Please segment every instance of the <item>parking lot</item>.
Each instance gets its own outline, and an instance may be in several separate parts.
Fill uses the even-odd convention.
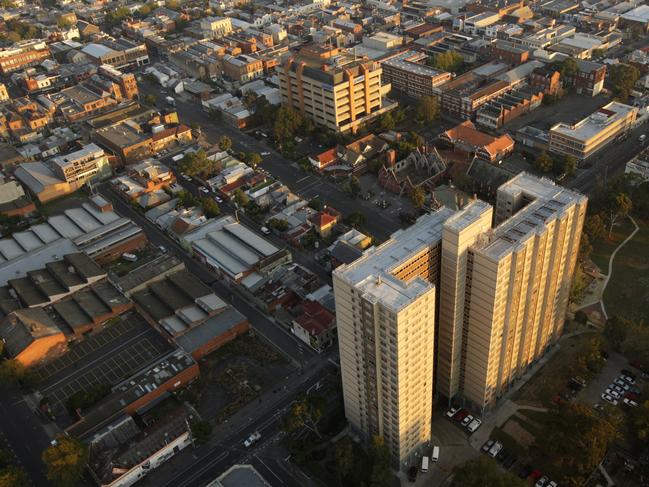
[[[43,396],[48,398],[51,410],[58,417],[66,413],[66,403],[69,397],[80,392],[87,392],[105,384],[112,386],[124,380],[171,349],[170,345],[140,317],[130,313],[125,320],[115,324],[75,346],[67,353],[44,367],[38,368],[38,374],[42,381],[40,391]]]
[[[619,378],[622,369],[631,369],[627,359],[620,354],[612,352],[609,356],[606,362],[604,369],[594,378],[578,393],[577,398],[579,401],[592,406],[598,403],[605,404],[601,396],[604,392],[615,380]],[[638,387],[642,387],[641,383],[637,383]],[[620,397],[619,403],[622,403],[622,397]]]

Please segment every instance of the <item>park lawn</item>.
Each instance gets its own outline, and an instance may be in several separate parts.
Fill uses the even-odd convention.
[[[608,264],[611,254],[620,243],[633,231],[634,227],[630,220],[627,217],[621,224],[614,227],[610,238],[605,238],[599,241],[591,242],[593,250],[590,256],[591,260],[598,266],[603,274],[607,274],[608,270]]]
[[[513,397],[514,401],[521,404],[550,407],[554,405],[551,398],[565,391],[570,378],[574,375],[574,370],[577,370],[578,359],[582,352],[588,348],[591,340],[600,336],[601,334],[588,332],[562,340],[560,348],[527,383],[522,386]]]
[[[649,300],[649,240],[649,222],[636,220],[639,230],[636,234],[616,255],[613,265],[613,270],[611,278],[605,290],[603,298],[608,316],[619,315],[638,322],[649,323],[649,308],[646,304]]]

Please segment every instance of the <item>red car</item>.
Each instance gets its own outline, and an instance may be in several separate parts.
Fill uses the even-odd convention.
[[[453,420],[458,421],[456,422],[461,422],[469,413],[470,412],[465,409],[461,409],[453,416]]]
[[[632,392],[627,392],[625,395],[625,397],[629,399],[637,402],[639,398],[639,395]]]
[[[537,481],[542,475],[542,473],[538,470],[533,470],[530,475],[530,477],[534,480],[532,481]]]

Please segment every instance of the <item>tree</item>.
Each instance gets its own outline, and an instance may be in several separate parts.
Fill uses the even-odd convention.
[[[586,259],[590,256],[593,251],[593,247],[591,243],[591,240],[589,236],[586,232],[583,232],[581,236],[579,250],[579,258],[582,260]]]
[[[276,230],[276,231],[281,233],[286,231],[289,227],[289,225],[287,221],[283,219],[271,218],[268,222],[268,226],[272,229]]]
[[[225,151],[230,150],[232,147],[232,140],[224,134],[219,140],[218,145],[220,149],[220,150]]]
[[[67,436],[61,436],[57,438],[56,444],[51,445],[43,452],[42,459],[47,468],[47,479],[54,485],[58,487],[71,487],[80,483],[88,458],[88,452],[84,444],[75,438]]]
[[[567,154],[554,160],[554,165],[553,169],[555,174],[559,175],[572,176],[574,173],[577,165],[576,160],[573,156]]]
[[[420,209],[424,206],[426,199],[426,194],[424,190],[421,186],[416,186],[413,190],[411,194],[411,200],[415,208]]]
[[[379,126],[380,130],[385,131],[389,131],[394,129],[396,125],[396,124],[392,115],[390,112],[387,112],[382,115],[379,120]]]
[[[632,202],[628,195],[624,193],[618,193],[616,194],[610,194],[608,198],[608,210],[607,214],[608,224],[608,237],[611,238],[614,225],[621,219],[626,218],[632,209]]]
[[[387,487],[391,485],[390,457],[388,448],[382,436],[373,436],[370,451],[370,455],[372,459],[372,468],[370,480],[370,487]]]
[[[14,466],[13,466],[0,470],[0,487],[27,487],[31,484],[25,472],[21,469]]]
[[[560,72],[561,78],[571,77],[576,75],[579,69],[576,60],[568,56],[561,64],[560,67]]]
[[[353,444],[349,438],[346,437],[337,442],[334,448],[334,459],[339,479],[346,477],[351,471],[354,465],[354,459]]]
[[[316,211],[320,211],[323,209],[324,205],[321,200],[317,197],[315,197],[309,201],[308,206]]]
[[[285,420],[284,425],[287,431],[294,432],[304,428],[308,429],[321,439],[322,436],[318,429],[318,425],[323,413],[326,400],[321,396],[314,394],[310,394],[295,402]]]
[[[208,441],[212,433],[212,426],[210,422],[205,420],[199,420],[191,423],[191,432],[195,440],[199,443],[204,443]]]
[[[480,456],[455,467],[453,471],[453,486],[458,487],[525,487],[527,484],[510,473],[500,469],[495,461],[485,456]]]
[[[200,201],[194,195],[189,192],[185,190],[182,190],[176,193],[176,197],[179,201],[179,205],[184,208],[189,208],[194,207],[199,205]]]
[[[7,359],[0,362],[0,384],[10,387],[10,388],[17,387],[23,382],[27,372],[25,366],[21,363],[14,359]]]
[[[249,198],[242,189],[236,189],[233,195],[233,198],[235,202],[238,206],[243,207],[247,206],[249,202]]]
[[[455,51],[446,51],[448,52],[436,54],[433,58],[432,62],[432,66],[439,70],[443,71],[454,72],[458,72],[464,64],[464,59],[462,55]]]
[[[580,301],[587,286],[587,283],[583,272],[581,266],[577,265],[573,279],[569,298],[571,303],[575,303]]]
[[[547,415],[542,434],[536,436],[534,447],[543,454],[556,469],[567,473],[559,482],[568,485],[581,485],[600,462],[608,449],[617,436],[617,432],[615,426],[605,418],[601,418],[589,407],[579,403],[572,403],[563,407],[550,410]]]
[[[591,52],[591,57],[596,59],[599,58],[603,57],[606,53],[606,50],[604,49],[593,49],[592,54]]]
[[[245,162],[251,167],[254,169],[263,161],[262,157],[259,153],[255,152],[251,152],[246,154]]]
[[[597,241],[605,238],[607,233],[605,224],[603,219],[601,215],[595,214],[587,218],[585,224],[585,231],[592,241]]]
[[[357,228],[363,225],[365,221],[365,218],[363,214],[359,212],[355,212],[351,214],[346,218],[346,223],[355,228]]]
[[[535,167],[540,171],[546,173],[552,170],[554,163],[553,159],[544,151],[539,154],[536,158],[534,162]]]
[[[283,105],[277,112],[273,128],[273,136],[280,146],[293,139],[293,138],[304,121],[302,116],[299,112],[288,106]]]
[[[155,105],[156,101],[156,99],[155,95],[151,94],[147,94],[144,98],[144,103],[148,105]]]
[[[203,177],[207,177],[220,170],[221,166],[221,162],[215,162],[208,158],[206,152],[202,149],[195,152],[188,152],[179,163],[179,167],[182,172],[190,176],[195,176],[199,175]]]
[[[208,218],[213,218],[220,215],[221,211],[219,206],[216,201],[210,198],[202,198],[201,204],[203,211]]]
[[[631,414],[631,419],[632,429],[637,440],[646,444],[647,440],[649,440],[649,400],[644,400],[639,405]]]
[[[640,76],[640,72],[636,67],[622,63],[618,63],[610,67],[607,79],[614,96],[624,102],[629,98],[631,92],[634,88]]]
[[[358,177],[352,175],[350,178],[349,182],[350,190],[351,195],[355,197],[360,193],[362,189]]]
[[[423,96],[419,101],[417,109],[417,113],[418,119],[425,123],[429,123],[438,118],[440,113],[437,98],[432,96]]]
[[[613,349],[619,352],[622,352],[622,346],[626,338],[628,332],[632,325],[630,321],[624,318],[617,316],[613,316],[607,320],[605,325],[604,334],[608,340]]]

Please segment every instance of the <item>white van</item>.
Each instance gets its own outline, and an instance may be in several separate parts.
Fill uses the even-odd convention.
[[[429,464],[429,460],[427,456],[425,454],[422,458],[421,468],[421,472],[423,473],[427,473],[428,472]]]
[[[433,449],[432,456],[431,454],[431,459],[433,462],[437,462],[439,458],[440,447],[438,446],[434,446]]]

